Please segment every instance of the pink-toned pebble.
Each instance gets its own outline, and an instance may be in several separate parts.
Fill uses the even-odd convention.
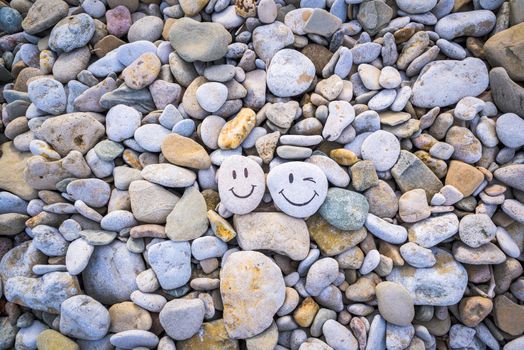
[[[117,37],[121,37],[125,35],[128,31],[132,23],[131,13],[127,7],[120,5],[112,9],[107,11],[106,13],[107,27],[108,33]]]

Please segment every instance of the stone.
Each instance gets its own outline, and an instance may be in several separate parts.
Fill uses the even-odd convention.
[[[338,188],[332,188],[327,191],[326,198],[319,210],[319,214],[328,222],[332,225],[341,230],[357,230],[363,227],[367,216],[369,207],[367,201],[364,196],[356,192],[351,191]]]
[[[355,117],[355,113],[354,109],[349,102],[343,101],[333,101],[328,104],[329,113],[322,134],[324,138],[330,141],[334,141],[338,139],[345,128],[349,126],[353,121]]]
[[[227,87],[223,84],[216,82],[203,83],[197,90],[196,93],[196,97],[200,106],[205,110],[211,113],[218,111],[223,105],[226,101],[228,96],[228,91]]]
[[[116,142],[120,142],[126,139],[133,137],[135,130],[139,128],[141,123],[141,114],[131,107],[121,104],[113,107],[107,112],[106,119],[106,133],[109,139]]]
[[[48,328],[45,324],[35,319],[29,326],[24,328],[20,329],[16,335],[16,339],[15,346],[21,348],[36,349],[38,335]]]
[[[240,349],[237,339],[231,339],[226,331],[224,319],[218,319],[213,321],[203,323],[200,332],[188,340],[178,341],[176,345],[179,350],[209,349],[210,350],[236,350]]]
[[[249,251],[231,253],[221,271],[220,290],[224,307],[224,324],[229,337],[235,339],[243,339],[252,337],[261,333],[271,325],[274,315],[284,302],[285,294],[285,286],[281,271],[275,263],[261,253]]]
[[[207,5],[208,1],[209,0],[199,0],[195,1],[187,0],[182,0],[180,1],[179,2],[181,7],[185,15],[189,17],[192,17],[196,15]]]
[[[410,101],[416,106],[428,108],[439,107],[443,107],[454,104],[464,97],[469,96],[477,96],[486,90],[490,81],[485,63],[481,59],[469,57],[461,61],[453,60],[440,60],[429,63],[423,68],[413,86],[413,94]],[[446,86],[446,89],[438,89],[442,86]]]
[[[147,223],[160,224],[165,223],[168,216],[172,211],[179,199],[178,196],[163,188],[163,187],[144,180],[137,180],[130,183],[129,188],[129,194],[132,213],[136,219]]]
[[[338,263],[335,259],[331,258],[323,258],[313,263],[307,273],[305,287],[307,292],[312,296],[318,296],[322,291],[325,288],[333,282],[337,277],[339,272],[339,268]]]
[[[292,29],[280,22],[277,21],[273,23],[259,26],[255,28],[252,35],[253,47],[258,57],[259,57],[266,62],[270,62],[276,53],[280,50],[292,44],[294,40]]]
[[[137,289],[136,280],[136,276],[141,272],[145,270],[144,262],[141,256],[130,252],[124,243],[117,240],[108,245],[100,246],[96,246],[87,266],[82,273],[82,277],[86,293],[102,303],[109,305],[128,300],[131,293]]]
[[[460,161],[452,160],[449,165],[448,171],[445,180],[445,185],[453,186],[459,191],[466,197],[471,195],[480,185],[484,180],[484,175],[476,168],[470,165]]]
[[[272,58],[267,71],[267,87],[272,93],[279,97],[288,97],[300,95],[306,91],[310,86],[315,76],[315,67],[309,58],[297,51],[289,49],[284,49],[277,52]]]
[[[387,277],[387,281],[399,283],[413,296],[413,301],[415,305],[422,305],[445,306],[452,305],[458,303],[462,297],[466,288],[468,280],[467,273],[464,267],[453,259],[452,255],[441,249],[437,248],[432,249],[438,262],[432,268],[417,269],[410,266],[394,267],[391,273]]]
[[[237,234],[237,240],[240,247],[244,250],[269,250],[289,257],[294,260],[300,261],[306,258],[309,252],[309,233],[305,222],[301,219],[294,218],[278,212],[269,213],[261,212],[257,212],[244,215],[234,215],[233,220],[234,227]]]
[[[397,184],[403,192],[406,192],[413,189],[421,188],[425,190],[429,200],[435,194],[439,191],[442,186],[441,182],[437,177],[421,160],[411,153],[401,149],[399,158],[397,162],[390,171]]]
[[[448,131],[446,138],[446,143],[450,144],[454,149],[452,156],[455,159],[468,163],[472,164],[477,162],[482,156],[482,144],[469,129],[462,127],[456,126],[452,126]]]
[[[267,177],[267,185],[276,206],[287,214],[299,218],[307,217],[312,215],[319,209],[327,195],[328,186],[327,179],[322,170],[313,164],[298,162],[289,162],[274,167],[269,173]]]
[[[410,265],[417,268],[422,268],[431,267],[435,265],[436,261],[435,257],[433,253],[430,249],[422,247],[415,243],[410,242],[403,244],[400,248],[400,253],[403,259]]]
[[[400,326],[406,326],[411,324],[415,315],[415,311],[412,297],[406,288],[404,288],[401,284],[385,281],[376,285],[376,296],[380,315],[388,322]]]
[[[232,40],[231,36],[220,23],[198,22],[189,18],[181,18],[175,22],[171,27],[169,37],[171,44],[177,53],[187,62],[200,61],[207,62],[217,60],[221,58],[226,54],[228,46]]]
[[[489,216],[485,214],[470,214],[472,215],[467,215],[462,218],[459,225],[459,232],[460,240],[472,248],[476,248],[491,241],[495,236],[497,229],[496,225],[494,224]]]
[[[407,238],[407,230],[402,226],[393,224],[370,213],[368,213],[365,223],[366,228],[375,236],[389,243],[395,244],[399,244],[405,242]]]
[[[430,216],[431,212],[430,208],[428,204],[425,191],[422,189],[416,189],[405,192],[399,199],[399,215],[404,222],[412,223],[420,221]]]
[[[160,60],[156,54],[147,52],[140,56],[122,71],[122,76],[126,84],[129,88],[137,90],[145,88],[154,82],[160,72],[161,64]]]
[[[493,302],[488,298],[483,297],[479,296],[474,296],[462,299],[459,305],[459,311],[461,320],[466,326],[471,327],[475,327],[485,319],[491,312],[493,308]]]
[[[452,213],[447,213],[439,216],[430,217],[411,226],[408,231],[408,237],[410,242],[413,242],[425,248],[430,248],[449,238],[459,231],[459,221],[456,215]]]
[[[110,315],[106,308],[96,300],[89,296],[85,295],[77,295],[66,300],[61,304],[60,313],[60,332],[68,336],[80,339],[89,340],[98,340],[104,337],[109,330],[110,322]]]
[[[0,168],[7,173],[11,174],[11,176],[0,176],[0,189],[10,192],[15,195],[16,195],[25,200],[30,200],[36,197],[36,191],[27,181],[24,173],[27,167],[27,161],[32,156],[31,153],[26,152],[24,153],[17,151],[12,142],[5,142],[0,147]]]
[[[196,174],[193,172],[184,168],[170,164],[165,163],[161,164],[151,164],[146,166],[141,172],[142,177],[147,180],[165,187],[187,187],[192,185],[196,179]]]
[[[163,29],[164,23],[160,17],[154,16],[144,16],[133,23],[129,29],[127,36],[129,42],[144,41],[148,41],[153,42],[157,40],[161,37]]]
[[[524,75],[521,68],[524,61],[524,36],[523,34],[524,24],[520,23],[513,26],[505,30],[499,32],[492,36],[485,42],[484,47],[486,57],[492,67],[504,67],[509,76],[514,80],[520,81],[524,81]]]
[[[362,25],[363,29],[371,35],[375,35],[381,29],[387,25],[390,21],[393,15],[393,9],[385,3],[381,1],[371,0],[373,1],[367,1],[361,4],[358,13],[357,18]]]
[[[496,133],[499,140],[506,146],[512,148],[518,148],[524,146],[524,138],[522,132],[524,129],[524,119],[513,113],[505,113],[498,117],[496,121]]]
[[[306,221],[310,236],[317,244],[323,255],[332,256],[342,253],[355,246],[366,238],[367,232],[365,228],[350,231],[338,229],[338,228],[329,224],[321,215],[315,214]]]
[[[308,34],[315,34],[320,35],[326,37],[330,37],[341,27],[342,21],[338,17],[327,11],[323,9],[316,8],[306,22],[304,27],[304,31]]]
[[[189,243],[185,242],[164,241],[153,245],[149,247],[148,252],[149,262],[158,279],[161,286],[165,289],[174,289],[182,286],[189,281],[191,274],[191,266],[190,261],[191,253]]]
[[[520,164],[512,164],[499,168],[493,172],[495,178],[505,184],[521,191],[524,191],[524,177],[523,179],[524,171],[524,165]]]
[[[28,94],[33,104],[39,109],[54,115],[62,114],[66,109],[67,97],[63,85],[55,79],[49,78],[41,78],[31,81],[28,85]]]
[[[76,49],[87,45],[95,33],[95,23],[92,17],[85,13],[81,13],[76,15],[72,15],[64,18],[57,23],[52,30],[49,39],[49,47],[54,51],[59,51],[70,52]]]
[[[204,319],[204,314],[205,310],[203,301],[197,298],[198,299],[176,299],[167,303],[159,314],[159,320],[168,335],[175,340],[182,340],[189,339],[198,332]]]
[[[207,206],[204,198],[196,187],[188,187],[181,198],[175,205],[171,213],[167,216],[166,223],[166,234],[171,240],[182,241],[191,240],[199,237],[205,233],[208,228],[207,210]]]
[[[122,5],[121,5],[109,10],[105,13],[107,24],[107,30],[110,35],[117,37],[121,37],[125,35],[128,31],[132,24],[131,14],[128,8]]]
[[[60,305],[67,299],[80,293],[80,286],[76,277],[72,276],[65,272],[50,272],[38,278],[19,276],[9,278],[5,281],[4,290],[5,297],[8,301],[37,310],[44,311],[49,313],[58,314],[60,311]]]
[[[421,14],[429,11],[434,8],[438,1],[434,0],[422,1],[414,3],[408,0],[396,0],[396,4],[401,10],[410,14]]]
[[[62,53],[55,62],[53,66],[53,77],[60,82],[64,84],[72,80],[76,79],[77,75],[87,67],[91,54],[90,49],[86,46],[84,46],[67,53]]]
[[[142,347],[149,348],[155,348],[159,342],[159,338],[153,333],[148,331],[140,330],[130,330],[128,331],[120,332],[111,336],[110,341],[112,345],[118,348],[131,349]]]
[[[105,129],[101,123],[97,121],[92,113],[88,112],[77,112],[62,115],[52,118],[46,119],[39,129],[39,132],[47,143],[49,143],[61,156],[65,156],[74,149],[84,154],[93,147],[104,134]]]
[[[0,11],[0,28],[9,34],[13,34],[22,30],[21,24],[23,19],[19,11],[14,8],[8,7],[3,7]]]
[[[329,318],[322,326],[322,332],[326,340],[327,344],[331,346],[333,349],[340,350],[344,349],[351,350],[358,350],[358,344],[357,340],[353,335],[350,330],[338,322]]]
[[[362,158],[368,160],[372,160],[375,165],[377,171],[384,171],[388,170],[394,166],[400,154],[400,144],[397,138],[392,134],[386,131],[378,130],[367,137],[362,144],[361,149]]]
[[[524,115],[524,92],[524,88],[511,79],[506,71],[503,67],[496,67],[490,71],[489,76],[491,91],[493,100],[499,110],[508,113],[514,113],[520,116]]]
[[[208,154],[201,145],[189,138],[175,134],[169,134],[162,143],[161,150],[166,159],[173,164],[184,167],[187,167],[199,169],[208,169],[211,165],[211,160]]]
[[[171,131],[158,124],[146,124],[141,126],[136,129],[134,134],[134,138],[140,147],[147,151],[156,153],[161,151],[161,146],[164,140],[167,136],[171,134]]]
[[[104,206],[108,202],[110,195],[111,190],[109,185],[105,182],[99,179],[78,179],[70,182],[67,186],[67,192],[70,197],[74,200],[81,200],[88,205],[96,208]]]
[[[48,256],[61,256],[65,255],[67,249],[68,243],[59,232],[56,228],[50,226],[42,225],[37,225],[32,230],[34,236],[33,241],[34,246]]]
[[[473,265],[494,264],[501,264],[506,260],[506,256],[495,244],[491,243],[487,243],[476,248],[473,248],[461,242],[455,242],[453,245],[453,255],[457,261],[464,263]]]
[[[441,38],[449,40],[459,37],[464,36],[480,37],[489,33],[495,25],[496,17],[492,11],[484,10],[455,13],[450,14],[440,19],[435,26],[435,30]]]
[[[508,298],[504,295],[500,295],[495,298],[494,303],[494,309],[493,314],[495,323],[501,330],[514,336],[521,335],[524,331],[524,323],[522,322],[524,319],[524,307],[515,303]]]
[[[398,208],[398,200],[392,188],[385,181],[379,180],[377,185],[366,190],[364,194],[368,202],[369,208],[369,212],[379,217],[384,218],[390,218],[396,215]]]
[[[61,349],[66,350],[80,350],[79,346],[72,340],[58,332],[50,329],[46,329],[38,335],[36,345],[38,349],[45,350]]]
[[[217,144],[222,149],[234,149],[241,145],[241,144],[248,136],[255,126],[256,122],[256,114],[251,108],[242,108],[235,117],[228,121],[222,128],[219,135]]]
[[[68,14],[69,7],[67,3],[61,0],[53,0],[49,1],[45,0],[38,0],[30,7],[26,16],[21,24],[24,31],[30,34],[36,34],[54,26],[57,22]]]
[[[277,345],[279,333],[276,323],[272,323],[270,327],[260,334],[256,336],[246,339],[246,346],[248,350],[260,350],[273,348]]]

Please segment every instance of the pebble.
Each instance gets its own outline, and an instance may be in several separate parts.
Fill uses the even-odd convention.
[[[165,187],[187,187],[192,185],[196,179],[196,175],[193,171],[174,165],[165,163],[163,164],[150,164],[143,168],[140,174],[145,180],[158,184]]]
[[[28,93],[31,100],[37,108],[45,112],[55,115],[63,113],[65,111],[67,99],[63,85],[59,82],[51,78],[40,78],[29,83],[28,88]]]
[[[210,157],[203,147],[191,139],[186,137],[175,134],[169,134],[164,139],[161,146],[162,153],[169,162],[179,166],[200,169],[207,169],[211,166],[211,161]]]
[[[497,228],[488,215],[484,214],[474,214],[470,215],[467,215],[460,220],[459,231],[460,240],[472,248],[476,248],[492,240],[495,236]]]
[[[146,87],[154,82],[160,72],[161,64],[160,60],[156,54],[147,52],[140,56],[127,67],[123,70],[122,75],[126,85],[132,89],[138,90]]]
[[[297,162],[288,162],[275,167],[270,172],[267,177],[267,185],[276,206],[287,214],[294,217],[301,218],[310,216],[318,210],[326,198],[328,190],[327,179],[321,169],[312,164]]]
[[[461,242],[456,242],[453,246],[453,255],[457,261],[464,263],[475,265],[490,264],[499,264],[505,261],[506,257],[504,253],[494,244],[489,242],[476,248],[473,248]]]
[[[362,143],[361,150],[362,158],[366,160],[372,160],[377,171],[385,171],[391,169],[397,161],[400,154],[400,144],[396,136],[386,131],[378,130],[368,136]]]
[[[312,296],[316,296],[320,294],[322,290],[333,282],[337,278],[339,270],[338,264],[336,260],[332,258],[325,258],[318,260],[312,264],[307,274],[305,286],[306,291]]]
[[[211,113],[218,111],[222,107],[226,101],[228,96],[228,91],[227,87],[223,84],[216,82],[209,82],[199,86],[196,92],[196,97],[200,106],[205,110]]]
[[[270,91],[277,96],[282,97],[287,97],[299,95],[306,91],[311,84],[315,75],[315,67],[309,58],[297,51],[288,49],[284,49],[277,52],[271,60],[267,73],[267,86]]]
[[[129,42],[134,42],[144,40],[148,41],[153,42],[160,38],[163,28],[164,24],[160,17],[154,16],[145,16],[137,20],[132,24],[128,31],[127,35]]]
[[[374,235],[379,238],[389,243],[398,244],[405,242],[407,238],[407,230],[403,227],[399,225],[395,225],[388,222],[370,213],[368,213],[365,223],[366,228]]]
[[[61,304],[60,323],[60,332],[71,337],[87,340],[99,340],[107,334],[110,324],[110,315],[106,308],[100,303],[94,299],[86,295],[77,295],[66,300]]]
[[[160,323],[164,328],[170,337],[175,340],[183,340],[191,338],[200,328],[204,319],[204,314],[205,310],[203,301],[199,299],[192,299],[186,300],[180,299],[176,299],[166,303],[159,315]]]
[[[450,14],[440,19],[435,26],[435,30],[440,37],[447,40],[451,40],[457,37],[466,36],[480,37],[490,32],[493,28],[495,24],[496,18],[492,11],[485,10],[478,10],[474,11],[455,13]]]
[[[413,86],[413,94],[411,100],[414,105],[420,107],[432,108],[436,106],[443,107],[454,104],[464,97],[469,96],[477,96],[486,89],[489,81],[487,69],[485,63],[476,58],[467,58],[461,61],[452,60],[440,61],[434,61],[425,66]],[[436,89],[433,87],[443,86],[444,84],[448,88],[444,89]]]
[[[92,17],[86,14],[79,14],[67,17],[58,22],[52,30],[49,39],[49,47],[55,51],[59,51],[70,52],[75,49],[85,46],[91,39],[95,33],[95,23]]]
[[[444,306],[456,304],[461,299],[468,280],[465,268],[454,259],[450,254],[443,250],[438,248],[433,248],[432,250],[437,261],[433,267],[429,268],[417,269],[410,266],[394,267],[391,273],[387,276],[387,280],[391,282],[395,282],[405,287],[409,293],[413,296],[413,301],[415,305],[423,305]]]
[[[182,241],[194,239],[199,237],[206,232],[208,228],[207,207],[205,199],[196,187],[187,187],[183,195],[176,203],[173,209],[166,219],[166,234],[171,240]],[[191,220],[186,219],[191,218]]]
[[[152,323],[152,319],[149,313],[132,302],[126,301],[121,303],[115,304],[108,309],[111,320],[110,332],[116,333],[133,329],[150,330]]]
[[[153,245],[149,247],[148,252],[149,262],[152,268],[155,273],[162,288],[167,289],[174,289],[182,286],[189,281],[191,273],[191,268],[190,261],[191,253],[189,244],[186,242],[181,242],[165,241]]]
[[[423,247],[413,242],[408,242],[400,247],[400,252],[404,260],[410,265],[416,268],[425,268],[434,266],[436,262],[435,256],[431,250]]]
[[[379,310],[383,318],[388,322],[400,326],[406,326],[410,325],[415,315],[415,311],[412,297],[408,291],[401,284],[387,281],[379,283],[376,287],[376,296]]]
[[[513,113],[505,113],[498,117],[496,121],[496,134],[498,139],[507,147],[514,148],[518,148],[524,145],[524,139],[521,131],[524,130],[524,119]]]
[[[456,215],[452,213],[447,213],[439,216],[430,217],[422,221],[416,223],[409,228],[408,233],[409,241],[417,244],[425,248],[430,248],[447,239],[459,231],[459,221]]]
[[[229,255],[221,272],[220,289],[224,307],[223,319],[225,328],[230,338],[249,338],[259,334],[271,325],[274,315],[285,301],[285,286],[281,271],[275,263],[261,253],[250,251],[234,252]],[[262,308],[254,308],[253,304],[265,306]]]
[[[289,45],[293,43],[294,39],[292,29],[280,22],[276,21],[276,22],[255,28],[252,35],[254,50],[261,59],[266,62],[270,62],[277,52]]]
[[[155,334],[148,331],[142,330],[129,330],[127,331],[120,332],[111,336],[110,341],[113,346],[125,349],[132,349],[141,347],[148,348],[154,348],[159,342],[159,338]]]
[[[338,188],[332,188],[327,191],[326,199],[319,210],[319,214],[328,222],[332,225],[341,230],[358,230],[364,225],[369,207],[367,201],[364,196],[356,192],[351,191]]]

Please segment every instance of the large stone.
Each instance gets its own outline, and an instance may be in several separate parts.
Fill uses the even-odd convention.
[[[438,192],[443,185],[436,175],[417,157],[408,151],[401,150],[399,159],[395,165],[391,170],[391,173],[397,184],[403,192],[406,192],[414,189],[421,188],[425,190],[428,199],[431,199],[434,194]]]
[[[202,300],[197,298],[193,299],[176,299],[169,302],[165,305],[159,315],[160,322],[169,336],[176,340],[182,340],[190,338],[198,332],[204,319],[205,308]]]
[[[203,196],[196,187],[188,187],[179,201],[175,205],[172,211],[168,216],[166,220],[166,234],[171,240],[182,241],[192,240],[199,237],[206,232],[208,227],[207,210],[207,206]]]
[[[521,191],[524,191],[524,164],[511,164],[506,166],[498,168],[494,173],[495,178],[505,184]]]
[[[76,150],[84,154],[88,152],[98,141],[105,133],[105,128],[91,113],[77,112],[62,115],[47,119],[38,130],[38,134],[42,136],[60,155],[65,156],[72,150]]]
[[[453,60],[442,60],[431,62],[424,67],[413,86],[413,94],[411,100],[415,106],[428,108],[448,106],[454,104],[464,97],[469,96],[478,96],[488,87],[489,81],[487,68],[485,63],[481,59],[469,57],[461,61]]]
[[[148,252],[148,256],[151,267],[155,273],[162,288],[167,289],[174,289],[182,286],[188,282],[191,276],[191,250],[188,242],[163,241],[149,247]]]
[[[133,214],[136,219],[147,223],[164,224],[168,216],[172,211],[179,199],[179,197],[161,186],[142,180],[132,181],[129,187],[129,192],[130,202]]]
[[[378,306],[381,315],[389,322],[401,326],[405,326],[410,325],[415,315],[415,311],[413,303],[413,299],[409,292],[400,284],[387,281],[379,283],[376,287],[376,294]]]
[[[273,57],[267,71],[267,86],[272,93],[279,97],[288,97],[300,95],[306,91],[310,86],[315,76],[315,69],[314,65],[309,58],[297,51],[289,49],[284,49],[277,52]]]
[[[252,36],[254,50],[260,58],[266,62],[270,62],[274,55],[280,50],[293,43],[294,37],[290,28],[281,22],[277,21],[273,23],[256,27]]]
[[[442,39],[451,40],[455,38],[464,36],[473,37],[480,37],[489,33],[494,27],[496,20],[496,16],[492,11],[486,10],[478,10],[474,11],[469,11],[452,13],[440,19],[435,26],[435,30]]]
[[[61,304],[60,313],[60,332],[65,335],[80,339],[89,340],[98,340],[104,337],[107,333],[109,329],[111,319],[108,311],[100,302],[87,295],[77,295],[66,300]]]
[[[408,265],[400,267],[394,267],[391,273],[387,277],[388,281],[399,283],[405,287],[413,297],[415,305],[446,306],[456,304],[461,300],[467,286],[468,278],[465,268],[459,263],[454,260],[452,255],[441,249],[437,248],[431,248],[437,260],[436,264],[430,268],[417,269]]]
[[[8,301],[37,310],[43,311],[57,315],[60,311],[60,305],[67,299],[80,293],[81,291],[77,278],[65,272],[50,272],[39,278],[35,278],[19,276],[9,278],[5,284],[4,289],[5,296]]]
[[[232,40],[232,38],[228,31],[219,23],[203,22],[199,22],[187,17],[184,17],[175,21],[171,27],[169,37],[171,44],[177,53],[181,57],[187,62],[200,61],[207,62],[220,59],[226,54],[228,47]]]
[[[458,190],[466,197],[471,195],[478,187],[484,180],[484,175],[476,168],[466,163],[456,160],[452,160],[449,165],[448,171],[445,180],[445,185],[452,185]]]
[[[496,324],[501,330],[514,336],[518,336],[524,334],[524,306],[517,304],[504,295],[500,295],[495,298],[493,315]]]
[[[87,266],[83,272],[82,276],[86,293],[104,304],[112,304],[128,300],[132,292],[138,289],[136,282],[136,276],[141,272],[145,270],[145,265],[141,255],[130,252],[127,248],[126,244],[117,240],[108,245],[95,247],[94,251]]]
[[[501,66],[505,68],[508,74],[513,80],[522,81],[524,80],[524,22],[511,27],[492,36],[485,42],[484,47],[486,58],[493,67]]]
[[[228,256],[224,266],[221,271],[220,290],[224,308],[223,317],[228,336],[235,339],[243,339],[252,337],[261,333],[271,325],[275,314],[283,304],[285,299],[285,286],[281,270],[271,259],[260,253],[252,251],[243,251],[233,253]]]
[[[458,232],[459,225],[459,221],[457,217],[454,213],[447,213],[443,215],[431,217],[416,223],[409,228],[408,233],[409,242],[414,242],[423,247],[428,248],[432,247],[449,238]]]
[[[177,341],[176,346],[178,350],[236,350],[240,349],[239,346],[238,341],[230,338],[226,330],[223,318],[204,323],[203,324],[199,332],[188,340]]]
[[[47,257],[34,246],[30,240],[15,247],[7,252],[0,261],[0,276],[4,284],[9,278],[18,276],[29,277],[33,277],[35,276],[32,270],[33,266],[47,263]]]
[[[276,212],[271,213],[257,212],[244,215],[235,215],[233,219],[235,229],[237,233],[237,239],[238,243],[243,250],[268,250],[288,256],[292,259],[299,261],[305,259],[309,252],[309,234],[308,229],[304,220],[291,217],[282,213]]]
[[[36,198],[37,192],[28,184],[24,175],[28,159],[31,158],[32,154],[28,152],[23,153],[16,150],[12,142],[6,142],[1,145],[0,154],[0,168],[4,174],[9,174],[9,176],[0,176],[0,189],[8,191],[26,200],[30,200]]]
[[[61,19],[67,15],[69,8],[68,4],[61,0],[38,0],[32,4],[25,18],[22,22],[22,29],[29,34],[36,34],[45,30],[53,26]]]

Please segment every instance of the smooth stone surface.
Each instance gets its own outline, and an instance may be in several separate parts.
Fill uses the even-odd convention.
[[[191,240],[199,237],[206,232],[208,228],[207,207],[204,197],[196,187],[188,187],[181,198],[175,205],[172,211],[166,218],[166,234],[171,240],[182,241]]]
[[[119,241],[115,241],[108,245],[95,247],[94,251],[85,270],[83,271],[82,276],[86,293],[104,304],[112,304],[128,300],[130,295],[137,287],[135,279],[138,274],[145,270],[144,262],[141,256],[130,252],[127,248],[125,243]]]
[[[357,230],[349,231],[341,230],[331,225],[319,215],[317,214],[307,219],[307,224],[311,238],[315,241],[322,253],[327,256],[332,256],[346,252],[351,248],[354,247],[365,239],[367,235],[367,230],[363,228]]]
[[[303,218],[313,215],[320,207],[326,198],[328,187],[327,179],[322,170],[313,164],[298,162],[289,162],[274,167],[269,173],[267,177],[267,185],[276,206],[287,214],[299,218]]]
[[[489,216],[485,214],[473,214],[471,215],[467,215],[462,218],[459,225],[459,232],[460,240],[472,248],[476,248],[491,241],[495,236],[497,229],[496,225],[494,224]]]
[[[506,256],[495,244],[491,243],[487,243],[476,248],[469,247],[469,246],[461,242],[455,242],[453,245],[453,255],[457,261],[468,264],[476,265],[493,264],[498,264],[502,263],[506,260]]]
[[[524,80],[524,74],[522,71],[522,65],[524,62],[523,53],[524,55],[524,24],[520,23],[515,25],[492,36],[484,43],[484,48],[487,59],[493,67],[503,66],[513,80],[521,81]]]
[[[57,80],[50,78],[41,78],[33,81],[28,84],[28,93],[31,100],[39,110],[55,115],[63,113],[66,109],[67,97],[63,85]]]
[[[441,38],[449,40],[459,37],[464,36],[480,37],[489,33],[495,25],[496,17],[492,11],[484,10],[478,10],[474,11],[464,12],[450,14],[440,19],[435,26],[435,30]]]
[[[161,164],[150,164],[143,168],[140,174],[144,179],[165,187],[187,187],[192,185],[196,179],[196,174],[190,170],[170,164],[165,163]]]
[[[149,262],[158,279],[161,286],[165,289],[174,289],[182,286],[190,280],[191,270],[190,260],[191,254],[189,243],[183,242],[164,241],[153,245],[148,249]]]
[[[413,93],[411,100],[415,106],[428,108],[439,107],[444,107],[456,103],[462,98],[468,96],[477,96],[483,92],[487,88],[489,81],[487,69],[485,64],[481,59],[469,57],[461,61],[449,60],[431,62],[423,68],[413,87]],[[446,89],[440,89],[441,86],[446,86]]]
[[[104,337],[108,332],[110,324],[110,318],[109,313],[103,305],[91,297],[86,295],[77,295],[68,299],[61,304],[60,313],[60,332],[68,336],[80,339],[89,340],[98,340]]]
[[[379,310],[381,315],[386,321],[399,326],[407,326],[411,323],[415,315],[415,311],[412,297],[406,288],[405,288],[400,284],[386,281],[378,284],[375,291]]]
[[[289,49],[284,49],[277,52],[271,60],[267,73],[267,86],[270,91],[277,96],[282,97],[287,97],[300,95],[308,89],[314,79],[315,73],[315,67],[309,58],[297,51]]]
[[[144,180],[137,180],[131,182],[129,186],[129,193],[131,209],[135,218],[140,221],[148,223],[161,224],[165,223],[168,216],[172,211],[179,199],[178,196],[163,188],[163,187]]]
[[[462,297],[466,287],[468,279],[466,271],[464,267],[453,259],[452,255],[441,249],[437,248],[432,248],[438,262],[432,268],[417,269],[410,266],[394,267],[391,273],[387,277],[388,281],[398,283],[405,287],[412,296],[415,305],[424,305],[443,306],[452,305],[458,303]]]
[[[425,248],[430,248],[449,238],[459,231],[459,221],[457,217],[454,213],[447,213],[442,215],[431,217],[416,223],[409,228],[408,233],[409,241],[417,244]]]
[[[512,148],[518,148],[524,146],[524,119],[513,113],[505,113],[498,117],[496,121],[496,133],[499,140],[506,146]]]
[[[237,240],[240,247],[244,250],[269,250],[290,257],[291,259],[299,261],[305,259],[309,252],[309,233],[306,224],[303,220],[290,217],[282,213],[264,213],[261,212],[244,215],[235,215],[233,219],[234,227],[237,234]]]
[[[259,334],[271,325],[274,315],[285,301],[285,286],[281,271],[273,261],[262,254],[257,252],[247,251],[245,252],[236,252],[229,255],[221,271],[220,290],[224,306],[224,312],[223,316],[225,327],[229,337],[236,339],[240,338],[245,339]]]
[[[60,51],[69,52],[77,48],[85,46],[92,38],[95,32],[95,24],[93,18],[85,13],[81,13],[81,14],[69,16],[63,19],[56,24],[52,30],[49,39],[49,47],[54,51]]]
[[[395,135],[383,130],[378,130],[367,137],[362,144],[361,149],[362,158],[366,160],[372,160],[377,171],[385,171],[391,169],[395,164],[400,154],[400,143]]]
[[[370,213],[368,213],[365,221],[365,225],[368,230],[374,235],[379,238],[389,243],[395,244],[399,244],[405,242],[407,238],[407,230],[402,226],[393,224]]]
[[[205,310],[203,301],[199,299],[192,299],[186,300],[180,299],[176,299],[167,303],[162,310],[159,315],[160,322],[168,335],[175,340],[182,340],[191,338],[200,328],[204,319],[204,314]]]
[[[500,67],[496,67],[491,70],[489,74],[490,84],[494,103],[495,103],[500,111],[508,113],[514,113],[521,116],[524,115],[524,88],[512,80],[504,68]]]
[[[369,208],[366,198],[362,195],[356,192],[351,191],[338,188],[332,188],[328,190],[326,198],[319,210],[319,214],[332,225],[342,230],[359,230],[365,223]]]

